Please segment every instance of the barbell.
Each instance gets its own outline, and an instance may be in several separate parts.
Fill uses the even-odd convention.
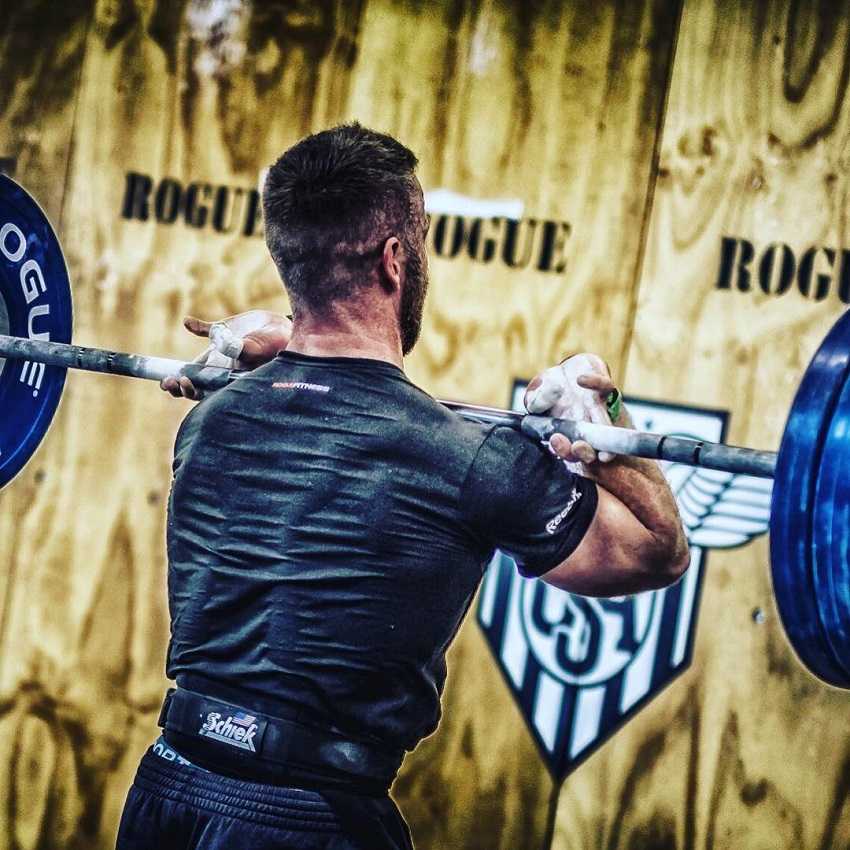
[[[538,440],[546,440],[555,432],[586,440],[597,450],[709,468],[739,474],[773,478],[770,525],[771,576],[779,615],[791,644],[803,664],[820,679],[839,688],[850,689],[850,489],[847,485],[850,461],[850,311],[832,327],[808,367],[798,388],[777,453],[588,423],[525,415],[511,411],[447,401],[441,402],[465,418],[515,428]],[[45,214],[29,194],[8,177],[0,175],[0,482],[4,487],[24,466],[43,439],[58,406],[68,368],[157,380],[176,374],[188,375],[200,388],[214,390],[240,378],[238,371],[161,358],[71,345],[72,311],[70,284],[61,248]]]

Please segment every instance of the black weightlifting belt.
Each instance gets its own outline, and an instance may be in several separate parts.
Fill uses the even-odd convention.
[[[379,744],[352,738],[336,730],[310,725],[296,720],[273,716],[180,688],[167,691],[159,719],[165,740],[183,756],[202,767],[225,774],[254,781],[347,789],[361,793],[378,795],[386,793],[401,764],[403,753],[383,749]]]

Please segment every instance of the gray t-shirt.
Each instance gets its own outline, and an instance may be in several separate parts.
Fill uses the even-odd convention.
[[[465,421],[415,386],[394,365],[367,359],[315,358],[283,351],[275,360],[201,401],[185,419],[177,439],[168,520],[169,592],[172,632],[167,671],[177,682],[273,715],[275,705],[296,706],[300,715],[397,749],[411,749],[437,726],[446,671],[445,656],[497,547],[514,557],[525,574],[542,575],[576,548],[594,515],[598,495],[594,483],[571,473],[543,447],[511,429]]]

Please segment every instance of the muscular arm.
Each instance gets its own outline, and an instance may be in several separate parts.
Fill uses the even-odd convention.
[[[597,484],[599,498],[596,513],[584,537],[572,554],[542,577],[544,581],[565,590],[588,596],[608,596],[623,595],[663,587],[676,581],[687,569],[689,562],[688,544],[674,496],[657,462],[645,459],[618,456],[605,464],[597,460],[582,463],[584,474]],[[549,443],[559,456],[575,459],[570,440],[556,434]],[[615,424],[619,427],[633,427],[628,414],[623,407]]]

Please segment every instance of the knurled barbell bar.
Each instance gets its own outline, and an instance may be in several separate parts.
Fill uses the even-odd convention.
[[[804,375],[792,406],[778,453],[581,422],[575,422],[447,401],[441,402],[465,418],[517,428],[535,439],[546,440],[555,432],[587,440],[595,449],[725,471],[774,478],[770,522],[771,575],[781,619],[794,651],[813,674],[836,687],[850,689],[850,489],[847,485],[850,463],[850,311],[831,328]],[[0,411],[0,488],[23,468],[43,439],[59,403],[67,368],[158,380],[173,374],[186,374],[203,389],[217,389],[238,378],[240,372],[157,357],[71,346],[72,312],[70,285],[61,247],[44,213],[22,187],[0,174],[0,359]]]

